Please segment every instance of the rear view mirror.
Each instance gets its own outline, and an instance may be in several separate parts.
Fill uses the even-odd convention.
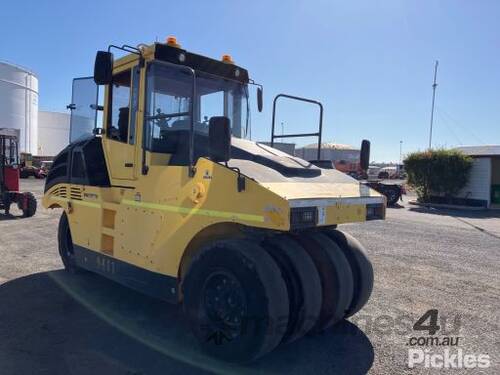
[[[230,118],[223,116],[215,116],[210,118],[209,123],[209,156],[212,161],[217,162],[226,162],[230,159],[231,143],[231,135]]]
[[[363,140],[361,145],[360,158],[360,165],[362,170],[364,171],[368,170],[370,161],[370,141],[366,140]]]
[[[113,58],[113,53],[106,51],[98,51],[96,55],[95,63],[94,68],[94,80],[97,85],[106,85],[112,83]]]
[[[258,111],[261,112],[262,112],[263,106],[263,91],[262,87],[258,87],[257,90],[257,103]]]

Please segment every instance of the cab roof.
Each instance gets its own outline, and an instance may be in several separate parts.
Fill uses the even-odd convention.
[[[141,48],[143,57],[147,60],[153,59],[170,63],[189,67],[197,71],[200,71],[247,84],[249,81],[248,71],[245,69],[232,63],[217,60],[187,51],[187,50],[162,43],[156,43],[150,46],[144,46]],[[129,62],[138,59],[137,55],[132,53],[115,60],[115,68],[121,65]]]

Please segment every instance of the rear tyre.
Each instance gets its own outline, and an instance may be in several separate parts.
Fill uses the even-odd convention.
[[[245,240],[224,240],[218,241],[203,249],[193,260],[182,283],[184,299],[184,310],[194,333],[204,350],[212,356],[231,362],[249,362],[274,349],[282,339],[288,323],[288,309],[289,304],[286,286],[278,266],[267,252],[260,246]]]
[[[349,317],[357,313],[368,301],[372,292],[374,279],[373,267],[365,249],[360,243],[360,242],[350,235],[338,230],[324,232],[327,235],[337,243],[343,251],[350,265],[353,274],[354,288],[353,297],[346,313],[346,317]]]
[[[25,200],[25,207],[22,208],[24,218],[25,217],[32,217],[36,212],[37,207],[37,203],[36,199],[32,193],[31,192],[27,192],[22,194],[22,199]]]
[[[388,206],[392,206],[396,204],[398,201],[400,197],[400,192],[398,188],[394,187],[388,187],[384,190],[383,194],[386,196],[387,200],[387,204]]]
[[[60,219],[58,229],[58,242],[59,252],[64,266],[67,271],[73,273],[81,273],[82,269],[77,266],[71,234],[68,220],[67,216],[64,211]]]
[[[330,327],[344,318],[346,310],[351,302],[353,293],[353,279],[349,264],[343,252],[338,245],[327,236],[319,232],[302,233],[294,237],[305,249],[312,259],[316,267],[320,277],[322,289],[322,305],[319,317],[311,332],[320,332]]]
[[[315,324],[320,314],[322,302],[322,292],[321,281],[317,270],[311,258],[297,242],[285,235],[267,238],[262,245],[272,257],[280,268],[282,276],[286,284],[289,300],[289,319],[287,328],[284,336],[281,342],[286,343],[296,340],[310,331]]]

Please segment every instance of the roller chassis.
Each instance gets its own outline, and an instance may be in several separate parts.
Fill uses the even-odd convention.
[[[154,297],[181,304],[192,329],[204,351],[213,356],[231,362],[248,363],[267,353],[281,344],[288,344],[308,334],[316,334],[322,332],[359,311],[367,302],[373,289],[373,269],[365,248],[348,234],[330,227],[319,230],[306,230],[284,233],[248,228],[239,235],[217,240],[201,246],[191,260],[181,280],[163,280],[161,287],[152,287],[154,283],[149,283],[147,289],[142,289],[133,280],[135,273],[123,270],[117,262],[111,258],[102,256],[96,260],[100,267],[92,266],[91,252],[80,253],[72,242],[66,213],[62,214],[59,226],[58,237],[60,254],[66,269],[72,273],[92,271],[113,279],[104,268],[113,269],[115,273],[126,272],[128,281],[114,279],[132,288]],[[176,288],[179,282],[179,293],[174,296],[166,292]],[[142,278],[143,287],[146,279]]]

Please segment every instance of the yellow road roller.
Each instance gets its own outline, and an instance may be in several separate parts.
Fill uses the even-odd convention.
[[[250,78],[247,70],[239,66],[227,54],[218,60],[187,51],[172,37],[165,42],[134,47],[110,45],[107,50],[97,52],[93,76],[74,79],[71,109],[70,144],[55,159],[46,181],[43,207],[63,209],[58,228],[58,245],[63,264],[72,273],[91,271],[154,297],[180,304],[201,347],[211,355],[228,361],[245,362],[254,360],[281,344],[289,343],[305,335],[323,331],[360,310],[368,300],[373,287],[373,270],[365,250],[356,239],[336,229],[339,224],[385,219],[385,197],[338,171],[322,169],[273,147],[250,141],[249,87],[256,93],[257,110],[262,110],[263,88]],[[321,155],[322,103],[283,94],[278,99],[307,101],[320,107],[320,124],[318,133],[276,135],[273,127],[271,139],[309,135],[318,136],[318,160]],[[369,159],[369,142],[363,142],[361,160],[366,169]],[[102,102],[98,97],[98,91],[105,92]]]

